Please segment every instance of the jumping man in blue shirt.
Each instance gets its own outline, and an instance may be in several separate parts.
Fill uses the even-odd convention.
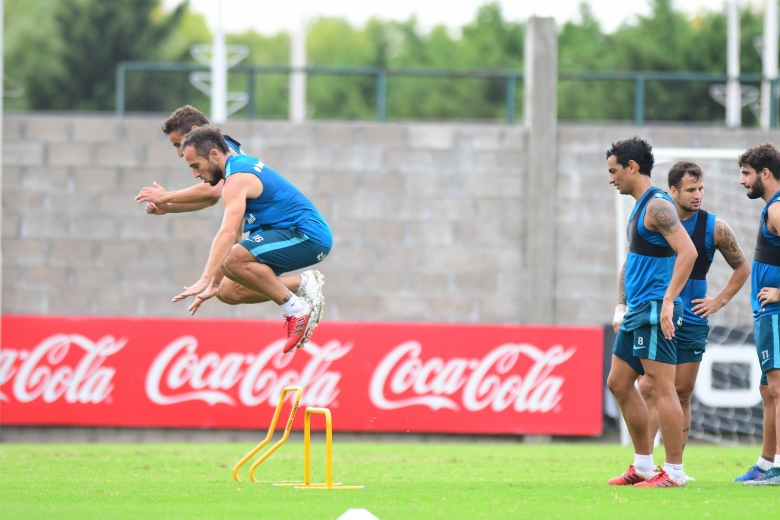
[[[164,215],[170,213],[193,212],[213,206],[221,199],[224,180],[212,185],[204,181],[182,190],[166,191],[164,187],[155,182],[149,187],[143,187],[135,199],[138,203],[147,202],[146,213],[153,215]],[[286,275],[279,278],[283,284],[298,296],[304,298],[314,307],[317,323],[322,319],[324,307],[324,296],[322,290],[325,278],[319,270],[308,270],[296,275]],[[182,142],[191,129],[210,124],[204,114],[194,107],[186,105],[174,111],[162,125],[162,130],[179,156],[183,157]],[[222,302],[230,305],[263,303],[269,299],[228,279],[224,279],[216,296]],[[243,155],[240,143],[223,133],[230,155]]]
[[[326,221],[310,201],[287,180],[256,158],[245,155],[232,155],[218,128],[208,125],[192,129],[181,143],[184,158],[197,178],[213,186],[224,180],[222,198],[225,210],[222,225],[213,242],[211,252],[202,276],[198,281],[172,300],[179,301],[190,296],[197,296],[189,308],[192,314],[206,300],[218,294],[223,277],[273,301],[280,306],[287,322],[288,336],[284,348],[284,353],[303,346],[309,339],[317,322],[316,311],[305,299],[299,298],[288,289],[279,277],[282,273],[300,269],[319,263],[328,255],[332,246],[332,234]],[[241,229],[249,231],[249,236],[241,241]]]

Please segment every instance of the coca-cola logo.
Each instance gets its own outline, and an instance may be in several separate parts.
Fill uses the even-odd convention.
[[[372,404],[381,409],[389,410],[418,405],[426,406],[434,410],[441,409],[479,411],[489,407],[493,411],[500,412],[510,407],[516,412],[548,412],[555,409],[562,397],[563,377],[551,374],[555,367],[564,363],[576,352],[576,346],[565,349],[559,345],[544,350],[529,344],[504,344],[487,353],[482,359],[452,358],[446,361],[439,357],[432,357],[426,361],[421,358],[422,348],[417,341],[409,341],[394,348],[383,358],[372,375],[369,393]],[[523,357],[530,366],[524,374],[518,373]]]
[[[94,342],[80,334],[56,334],[46,339],[31,350],[19,350],[8,348],[0,349],[0,387],[13,379],[12,391],[14,397],[18,402],[27,403],[39,398],[48,403],[55,402],[63,396],[68,403],[88,403],[95,404],[107,401],[114,387],[112,380],[116,372],[115,368],[102,365],[106,359],[122,349],[128,341],[124,338],[118,340],[113,336],[108,335]],[[9,401],[8,397],[0,391],[0,400]],[[81,355],[80,359],[74,363],[74,355]]]
[[[343,344],[338,341],[331,341],[321,346],[309,341],[305,350],[298,350],[296,355],[284,355],[282,351],[284,340],[273,342],[260,352],[252,353],[230,352],[220,354],[215,352],[198,352],[198,339],[193,336],[183,336],[170,343],[156,356],[147,373],[145,387],[148,398],[156,404],[169,405],[190,401],[203,401],[212,406],[218,404],[237,405],[237,401],[246,406],[257,406],[263,403],[274,406],[285,386],[303,386],[306,390],[300,404],[319,407],[332,405],[339,393],[338,384],[342,377],[341,373],[329,369],[332,363],[346,355],[353,348],[351,343]],[[297,370],[288,366],[296,356],[305,355],[310,357],[302,369]],[[237,392],[230,391],[237,387]]]

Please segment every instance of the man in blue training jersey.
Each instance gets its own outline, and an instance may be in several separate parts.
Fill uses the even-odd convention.
[[[143,187],[136,197],[136,202],[147,202],[146,213],[156,215],[196,211],[210,207],[218,202],[222,194],[223,181],[212,186],[204,181],[182,190],[168,191],[154,181],[153,187]],[[184,138],[192,129],[210,124],[205,115],[197,109],[188,104],[174,111],[163,124],[162,129],[181,158],[183,155],[181,144]],[[279,277],[284,285],[297,295],[306,299],[314,308],[317,323],[321,320],[324,308],[324,297],[322,291],[324,277],[319,270],[308,270],[298,275]],[[266,297],[248,289],[230,280],[224,280],[217,297],[222,302],[230,305],[262,303],[268,301]],[[238,142],[227,135],[223,135],[231,156],[243,154]]]
[[[654,186],[650,176],[654,163],[652,148],[645,140],[634,137],[613,144],[606,154],[609,180],[621,194],[634,196],[636,203],[628,224],[629,252],[621,273],[619,303],[628,306],[613,347],[612,365],[608,379],[608,387],[615,397],[625,420],[634,445],[635,461],[622,475],[609,480],[609,485],[634,485],[638,487],[668,487],[685,486],[682,460],[683,414],[674,386],[677,355],[674,330],[681,325],[683,310],[679,295],[688,279],[697,256],[696,249],[680,221],[672,200],[659,188]],[[640,375],[646,375],[648,388],[656,407],[665,444],[666,458],[664,468],[656,471],[653,464],[648,409],[635,384]]]
[[[751,286],[751,303],[754,319],[754,339],[758,357],[762,370],[760,390],[764,406],[763,444],[761,456],[756,464],[743,475],[734,479],[746,485],[780,485],[780,445],[776,434],[778,430],[777,422],[780,418],[780,328],[778,322],[780,315],[780,234],[780,204],[776,204],[780,199],[780,151],[772,144],[766,143],[748,149],[738,158],[741,169],[741,184],[746,188],[748,198],[753,199],[761,198],[766,203],[761,215],[752,267]]]
[[[684,420],[683,449],[686,445],[691,424],[691,399],[699,369],[706,347],[709,330],[708,317],[724,307],[742,287],[750,275],[749,264],[731,228],[726,222],[701,208],[704,191],[702,170],[696,163],[681,160],[673,165],[668,174],[668,185],[683,227],[691,238],[698,255],[690,276],[680,295],[683,303],[683,322],[676,332],[675,338],[677,345],[677,363],[675,381],[676,392],[682,408]],[[722,291],[714,298],[707,296],[707,284],[706,277],[717,249],[733,270]],[[647,384],[647,378],[641,377],[640,390],[648,406],[650,417],[650,439],[654,440],[658,427],[658,419],[654,403]],[[619,312],[613,325],[619,326]]]
[[[225,277],[240,285],[273,301],[280,306],[287,322],[288,337],[283,349],[286,353],[297,347],[303,347],[310,337],[316,324],[314,310],[308,302],[292,293],[279,278],[282,273],[304,268],[322,261],[328,254],[332,246],[332,234],[326,221],[309,200],[286,179],[257,159],[246,155],[232,155],[218,128],[206,124],[189,132],[182,142],[183,155],[196,177],[214,186],[224,179],[222,198],[225,210],[222,225],[214,239],[208,261],[201,278],[172,300],[179,301],[191,296],[197,297],[188,309],[192,314],[206,300],[216,295],[221,289],[220,284]],[[241,241],[241,229],[246,222],[250,235]]]

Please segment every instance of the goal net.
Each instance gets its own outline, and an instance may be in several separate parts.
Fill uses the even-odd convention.
[[[758,387],[761,373],[753,341],[753,322],[750,301],[749,280],[727,306],[708,318],[711,329],[708,345],[699,372],[692,402],[692,421],[690,437],[723,444],[761,443],[763,411]],[[759,216],[763,207],[762,200],[749,200],[739,182],[741,174],[736,160],[744,149],[688,149],[658,148],[653,151],[656,158],[654,183],[668,192],[666,174],[673,163],[679,160],[689,160],[698,163],[704,172],[704,194],[702,207],[727,222],[732,228],[749,261],[752,261]],[[717,251],[708,276],[708,296],[715,296],[725,285],[732,270]],[[618,255],[625,259],[625,226],[634,202],[632,198],[618,194],[616,204],[616,228],[619,240]]]

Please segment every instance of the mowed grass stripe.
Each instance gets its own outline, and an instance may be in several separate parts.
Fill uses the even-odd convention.
[[[334,480],[349,485],[365,485],[365,491],[303,491],[272,487],[271,482],[302,480],[303,444],[288,442],[257,470],[256,476],[262,483],[248,482],[248,465],[241,469],[242,483],[231,480],[232,466],[253,446],[249,444],[130,444],[0,445],[0,516],[6,520],[18,518],[237,518],[237,514],[258,518],[301,519],[335,518],[351,507],[367,508],[381,519],[454,518],[622,518],[628,515],[665,515],[671,517],[749,518],[774,511],[780,502],[780,487],[748,488],[730,481],[756,461],[759,447],[688,446],[685,471],[698,479],[683,489],[638,489],[606,486],[607,479],[621,473],[633,459],[631,448],[594,444],[414,444],[334,443]],[[315,442],[312,453],[313,481],[324,482],[324,445]],[[656,463],[663,463],[663,450],[656,451]]]

